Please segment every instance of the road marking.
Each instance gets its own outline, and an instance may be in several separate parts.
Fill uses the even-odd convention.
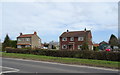
[[[1,68],[5,68],[9,70],[13,70],[11,71],[6,71],[0,72],[0,75],[4,73],[18,72],[20,70],[18,69],[13,68],[9,67],[6,67],[0,66]]]
[[[75,65],[65,64],[54,62],[41,61],[31,60],[23,59],[11,58],[5,58],[3,59],[8,59],[17,60],[24,61],[37,62],[50,64],[62,65],[66,66],[79,67],[87,68],[98,69],[102,70],[115,71],[120,71],[117,69],[113,69],[107,68],[95,67],[88,66],[80,65]]]

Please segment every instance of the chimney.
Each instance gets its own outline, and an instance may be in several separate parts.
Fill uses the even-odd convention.
[[[38,32],[34,32],[35,36],[37,33]]]
[[[86,33],[86,28],[84,30]]]
[[[20,37],[22,34],[23,33],[20,33]]]
[[[69,32],[69,30],[66,31]]]

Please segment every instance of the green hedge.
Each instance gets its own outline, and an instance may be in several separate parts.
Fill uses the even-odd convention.
[[[38,49],[34,50],[28,49],[21,49],[13,48],[15,49],[11,48],[6,48],[6,52],[9,53],[16,53],[29,54],[42,55],[51,56],[58,57],[62,57],[77,58],[90,59],[103,60],[116,61],[120,61],[120,57],[119,59],[120,56],[120,52],[113,52],[101,51],[97,52],[99,51],[70,51],[64,50],[66,51],[60,50],[42,50]]]

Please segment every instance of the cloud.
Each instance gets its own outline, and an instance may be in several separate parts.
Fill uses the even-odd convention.
[[[87,0],[1,0],[1,2],[118,2],[120,0],[91,0],[93,1]]]
[[[1,40],[2,32],[2,4],[0,2],[0,8],[1,12],[0,10],[0,17],[1,15],[0,20],[0,38]]]
[[[53,39],[54,40],[58,41],[58,38],[60,34],[68,29],[71,30],[82,30],[85,28],[90,29],[94,31],[109,30],[112,32],[112,31],[116,31],[117,27],[117,18],[118,14],[117,7],[117,3],[89,3],[75,2],[58,2],[60,3],[52,2],[48,2],[40,3],[42,2],[24,3],[16,3],[12,2],[10,3],[3,3],[2,7],[3,9],[3,18],[2,20],[3,24],[2,30],[3,28],[3,34],[2,39],[4,37],[6,33],[9,33],[14,40],[17,36],[18,36],[20,32],[27,33],[33,33],[33,31],[37,31],[43,40],[44,41],[49,41]]]

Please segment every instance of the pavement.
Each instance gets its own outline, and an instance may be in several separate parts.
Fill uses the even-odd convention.
[[[78,65],[73,65],[63,64],[51,62],[38,61],[30,60],[23,59],[9,58],[2,58],[2,73],[118,73],[118,70],[116,69],[103,68],[95,67],[86,66]]]

